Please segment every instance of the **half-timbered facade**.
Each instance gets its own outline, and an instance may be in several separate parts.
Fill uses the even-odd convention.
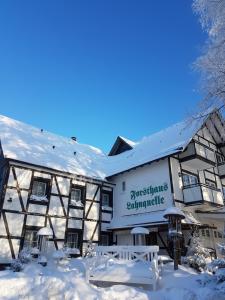
[[[151,245],[159,244],[161,253],[165,252],[170,253],[167,222],[163,216],[165,209],[171,206],[176,206],[182,209],[186,217],[182,224],[182,228],[184,236],[183,244],[185,253],[185,247],[190,241],[192,231],[194,227],[199,229],[199,235],[204,246],[216,250],[216,244],[224,242],[225,216],[224,201],[225,179],[225,160],[224,153],[225,130],[223,118],[216,110],[202,118],[198,118],[188,123],[178,123],[173,126],[144,139],[135,145],[130,150],[131,144],[125,147],[126,139],[117,139],[110,153],[121,159],[122,154],[126,161],[126,166],[115,167],[109,178],[111,182],[115,183],[114,194],[114,216],[109,228],[113,229],[114,241],[118,244],[125,244],[130,245],[135,243],[134,236],[130,234],[132,227],[141,226],[149,229],[149,233],[146,237],[146,244]],[[118,153],[116,149],[125,149],[123,154]]]
[[[213,111],[204,117],[200,117],[190,123],[182,122],[135,143],[119,136],[107,157],[102,151],[91,146],[79,144],[75,139],[64,138],[0,115],[0,193],[0,263],[5,263],[18,256],[19,251],[25,247],[37,247],[37,231],[45,226],[51,228],[53,235],[49,241],[49,250],[62,248],[64,246],[71,248],[79,248],[83,254],[89,242],[105,245],[128,245],[136,243],[134,237],[130,232],[133,227],[142,226],[149,229],[149,233],[146,237],[146,245],[160,245],[160,251],[170,253],[167,235],[167,220],[163,218],[164,210],[174,205],[181,208],[186,217],[182,226],[184,237],[183,243],[187,246],[193,226],[199,227],[199,233],[206,247],[216,249],[216,243],[223,241],[225,215],[224,204],[225,174],[225,137],[224,120],[217,111]]]

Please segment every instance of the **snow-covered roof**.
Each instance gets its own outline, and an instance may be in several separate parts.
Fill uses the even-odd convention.
[[[147,228],[141,227],[136,227],[131,230],[131,234],[145,234],[143,235],[149,234],[149,230]]]
[[[167,128],[142,139],[141,141],[137,142],[133,145],[133,149],[122,153],[118,155],[109,157],[107,160],[105,165],[107,176],[111,176],[136,167],[161,158],[177,153],[185,149],[193,137],[202,126],[204,122],[208,116],[206,113],[204,116],[189,120],[177,123]]]
[[[34,127],[1,115],[0,116],[0,139],[3,151],[5,157],[38,165],[62,171],[85,176],[90,177],[104,179],[106,174],[104,173],[103,163],[107,156],[100,150],[94,147],[88,145],[80,144],[70,138],[63,137]]]
[[[133,149],[114,156],[108,156],[99,149],[89,145],[81,144],[69,138],[63,137],[49,132],[0,115],[0,139],[4,156],[8,158],[58,170],[74,174],[81,175],[98,179],[104,179],[108,177],[156,160],[179,152],[185,148],[191,140],[196,132],[200,129],[207,117],[200,117],[195,119],[190,122],[184,121],[144,138],[140,141],[135,143],[121,137],[125,141],[132,145]]]

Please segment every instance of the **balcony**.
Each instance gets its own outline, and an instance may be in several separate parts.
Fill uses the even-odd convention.
[[[184,203],[187,205],[194,205],[207,203],[212,204],[218,206],[223,206],[224,204],[223,196],[221,190],[218,189],[213,187],[209,187],[209,186],[204,184],[198,183],[199,184],[190,185],[183,188],[184,199]]]
[[[217,158],[218,168],[218,172],[221,178],[225,178],[225,157],[222,155],[218,153],[217,154]]]
[[[193,140],[188,146],[186,150],[182,153],[179,155],[180,161],[180,162],[185,164],[194,169],[200,169],[200,170],[209,168],[215,166],[216,162],[215,150],[197,141]]]

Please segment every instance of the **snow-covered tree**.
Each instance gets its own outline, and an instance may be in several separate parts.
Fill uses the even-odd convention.
[[[195,61],[194,66],[201,74],[202,82],[202,88],[204,95],[204,99],[203,103],[209,105],[215,104],[222,101],[222,104],[225,105],[225,0],[193,0],[193,8],[194,12],[198,15],[202,28],[206,31],[207,35],[207,39],[204,47],[202,55]]]
[[[189,264],[192,267],[199,271],[201,271],[205,269],[206,265],[206,258],[210,256],[208,249],[204,248],[199,237],[199,233],[197,228],[196,227],[193,231],[192,236],[189,247],[188,246],[187,256],[184,260],[184,262]]]

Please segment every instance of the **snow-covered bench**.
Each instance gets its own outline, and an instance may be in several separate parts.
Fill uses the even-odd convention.
[[[94,257],[87,258],[86,269],[86,277],[88,281],[120,283],[148,285],[153,285],[153,289],[156,290],[157,281],[159,277],[158,260],[158,256],[159,246],[95,246]]]

